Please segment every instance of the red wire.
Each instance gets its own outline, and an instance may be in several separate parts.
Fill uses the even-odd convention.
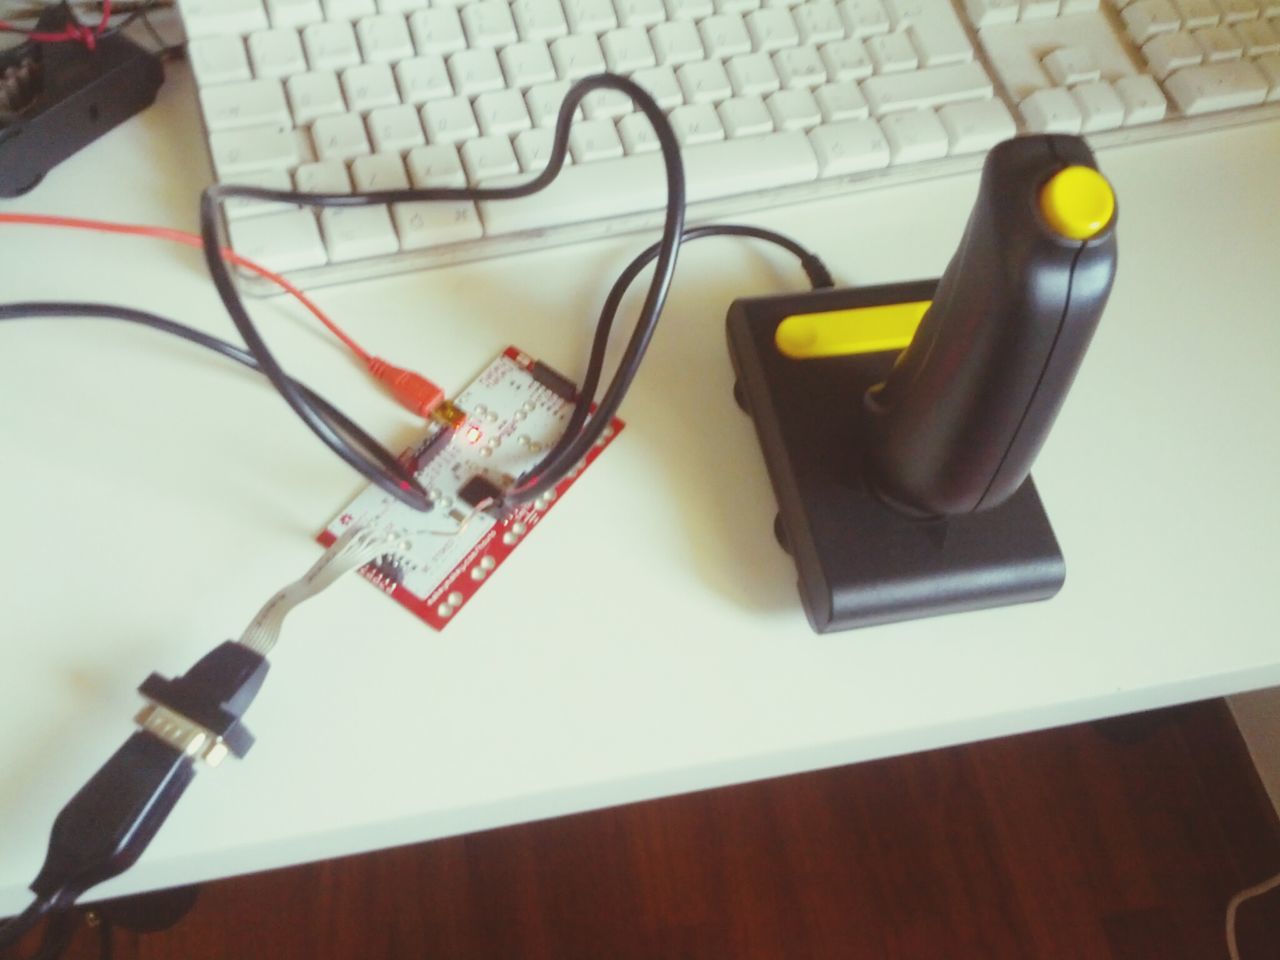
[[[0,21],[0,31],[23,34],[28,40],[41,43],[79,41],[84,43],[90,50],[95,49],[97,39],[107,29],[111,15],[112,0],[102,0],[102,16],[96,28],[90,29],[72,19],[61,33],[32,32],[16,26],[8,21]]]
[[[125,224],[80,218],[33,214],[0,213],[0,224],[30,225],[66,228],[164,239],[201,249],[205,247],[202,238],[197,234],[165,227]],[[329,317],[308,297],[287,279],[228,247],[221,249],[221,257],[229,263],[245,268],[277,285],[296,299],[367,366],[375,359]]]

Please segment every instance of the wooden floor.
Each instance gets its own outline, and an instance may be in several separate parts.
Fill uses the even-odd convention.
[[[594,813],[208,885],[190,916],[168,932],[145,935],[116,931],[115,956],[121,960],[326,960],[330,958],[449,958],[521,960],[593,958],[840,958],[844,960],[1023,960],[1219,960],[1226,957],[1223,911],[1231,894],[1280,870],[1280,828],[1223,702],[1212,702],[1093,725],[1079,726]],[[1279,891],[1241,911],[1242,960],[1280,959]],[[68,956],[97,957],[97,938],[82,928]]]

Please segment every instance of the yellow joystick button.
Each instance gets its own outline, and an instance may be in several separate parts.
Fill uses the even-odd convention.
[[[1110,184],[1096,169],[1074,164],[1063,169],[1050,178],[1041,190],[1039,197],[1040,210],[1047,224],[1059,234],[1072,240],[1087,240],[1093,238],[1110,223],[1115,211],[1115,196]]]

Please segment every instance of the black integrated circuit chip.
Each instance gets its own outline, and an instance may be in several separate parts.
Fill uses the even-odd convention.
[[[478,506],[486,500],[495,500],[501,497],[502,491],[494,482],[481,475],[475,475],[464,483],[457,493],[459,498],[473,508]]]
[[[540,361],[535,361],[529,369],[530,374],[534,380],[546,387],[562,399],[571,403],[576,401],[578,393],[577,386],[569,379],[552,368]]]

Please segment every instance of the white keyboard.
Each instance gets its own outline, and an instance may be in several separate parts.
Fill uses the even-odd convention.
[[[323,192],[511,183],[543,169],[559,104],[572,81],[607,70],[629,77],[652,93],[675,127],[687,173],[691,221],[973,168],[991,145],[1018,132],[1084,132],[1096,147],[1280,115],[1280,0],[962,0],[645,0],[179,0],[217,181]],[[490,203],[407,204],[323,211],[235,200],[225,210],[235,248],[309,286],[489,256],[660,225],[666,186],[653,132],[625,96],[599,90],[586,98],[571,134],[571,162],[549,189],[525,199]]]

